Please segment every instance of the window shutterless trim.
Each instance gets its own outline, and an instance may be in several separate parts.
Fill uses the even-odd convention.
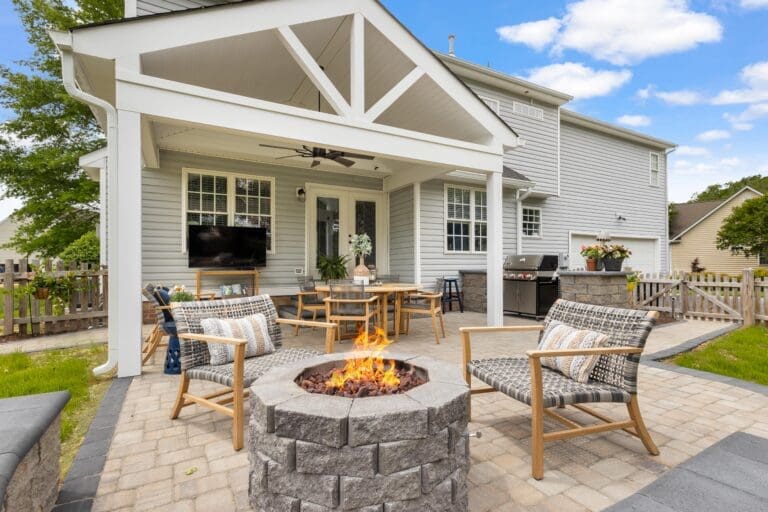
[[[522,208],[519,228],[523,237],[531,239],[543,239],[543,210],[541,207],[527,206],[523,205]],[[538,212],[538,233],[535,235],[527,235],[523,229],[523,225],[526,221],[525,220],[525,214],[526,210],[533,210]]]
[[[486,194],[486,202],[485,207],[487,213],[487,191],[482,188],[473,187],[444,183],[444,192],[443,197],[444,213],[442,229],[442,234],[444,245],[444,254],[486,254],[488,251],[479,251],[475,250],[475,225],[479,224],[483,224],[487,226],[487,220],[477,220],[475,217],[475,209],[476,205],[475,196],[476,191]],[[470,215],[469,219],[450,218],[448,215],[448,189],[451,188],[465,191],[469,191],[470,199],[469,205]],[[452,250],[448,250],[448,222],[465,223],[469,225],[469,251]],[[487,235],[486,238],[486,247],[487,245]]]
[[[661,154],[656,152],[649,152],[649,185],[653,187],[661,187]],[[656,158],[656,168],[653,167],[654,155]],[[654,180],[654,175],[655,177],[655,183]]]

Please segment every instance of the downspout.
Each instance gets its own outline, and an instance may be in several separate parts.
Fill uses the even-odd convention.
[[[117,111],[113,105],[102,99],[87,93],[80,89],[75,80],[74,59],[72,48],[72,34],[52,31],[49,34],[60,51],[62,64],[62,79],[65,90],[72,97],[84,103],[104,110],[106,114],[106,120],[107,156],[105,170],[105,179],[109,190],[113,167],[117,161]],[[108,360],[103,364],[93,369],[94,375],[100,376],[110,372],[116,368],[118,360],[118,351],[117,340],[108,335]],[[108,318],[116,318],[112,314],[108,310]],[[112,307],[113,301],[108,301],[109,306]]]
[[[669,235],[670,218],[669,217],[669,209],[668,168],[669,170],[668,159],[669,155],[678,148],[674,147],[665,150],[664,172],[665,180],[664,186],[665,202],[665,244],[666,266],[667,273],[671,273],[672,269],[670,244]]]
[[[531,187],[523,189],[516,189],[516,208],[517,206],[516,215],[516,233],[517,237],[516,244],[516,250],[517,254],[523,254],[522,219],[522,209],[523,211],[522,202],[533,192]]]

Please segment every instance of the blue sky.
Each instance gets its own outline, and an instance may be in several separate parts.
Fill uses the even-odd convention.
[[[516,0],[484,0],[480,3],[454,0],[382,0],[385,5],[427,46],[445,52],[449,33],[457,35],[457,56],[576,95],[568,108],[678,143],[681,147],[670,157],[670,200],[683,201],[705,186],[757,173],[768,174],[768,0],[589,0],[528,2]],[[0,60],[4,65],[29,56],[30,50],[10,0],[0,0]],[[0,219],[13,205],[0,204]],[[0,122],[11,115],[0,109]]]

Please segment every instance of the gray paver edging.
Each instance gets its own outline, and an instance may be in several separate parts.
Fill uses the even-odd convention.
[[[723,383],[768,396],[768,386],[758,384],[731,377],[689,368],[662,362],[664,360],[682,353],[687,352],[700,345],[742,327],[742,323],[733,323],[722,328],[689,340],[673,347],[650,354],[644,354],[641,358],[641,363],[653,367],[685,374],[704,379]]]
[[[132,377],[114,378],[104,396],[82,444],[66,476],[53,512],[90,512],[116,426]]]

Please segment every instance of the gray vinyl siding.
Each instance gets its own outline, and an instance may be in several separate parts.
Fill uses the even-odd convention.
[[[438,277],[445,275],[458,275],[459,270],[485,270],[487,266],[487,255],[483,253],[446,253],[445,248],[445,229],[444,187],[447,182],[440,180],[433,180],[421,184],[421,203],[420,207],[421,223],[421,253],[422,283],[428,286]],[[504,208],[503,215],[504,251],[505,255],[516,252],[516,212],[515,189],[505,188],[503,192]],[[450,182],[452,185],[484,189],[484,183],[471,184]]]
[[[542,207],[542,238],[523,238],[523,253],[568,253],[569,231],[590,233],[606,230],[616,237],[624,235],[633,236],[659,237],[661,257],[659,272],[667,267],[666,210],[667,163],[665,152],[576,126],[563,123],[561,129],[561,196],[542,199],[527,198],[524,202],[525,206]],[[658,153],[660,157],[659,187],[650,186],[650,152]],[[616,219],[617,212],[628,220],[622,222]]]
[[[390,245],[389,256],[390,273],[399,275],[402,281],[411,282],[415,281],[414,268],[414,221],[413,186],[409,186],[389,194],[389,241]]]
[[[505,158],[505,164],[524,175],[535,182],[535,189],[537,193],[554,195],[558,193],[557,151],[558,127],[558,107],[537,102],[531,103],[531,99],[500,91],[484,85],[469,83],[470,87],[480,96],[489,98],[499,101],[500,107],[500,117],[512,127],[525,142],[524,146],[508,153]],[[543,121],[513,112],[513,105],[515,101],[534,106],[543,110]]]
[[[305,267],[305,208],[307,204],[299,202],[295,195],[296,188],[308,183],[333,184],[343,183],[348,187],[382,190],[382,180],[345,174],[325,173],[259,163],[225,159],[182,153],[162,151],[160,157],[160,169],[144,169],[142,176],[143,181],[142,222],[142,265],[144,281],[168,284],[183,284],[193,291],[195,283],[195,269],[188,268],[187,255],[182,252],[182,200],[182,168],[186,168],[275,177],[275,254],[267,257],[267,266],[261,270],[260,283],[263,288],[296,286],[294,269]],[[214,289],[217,283],[216,278],[206,278],[202,289]]]

